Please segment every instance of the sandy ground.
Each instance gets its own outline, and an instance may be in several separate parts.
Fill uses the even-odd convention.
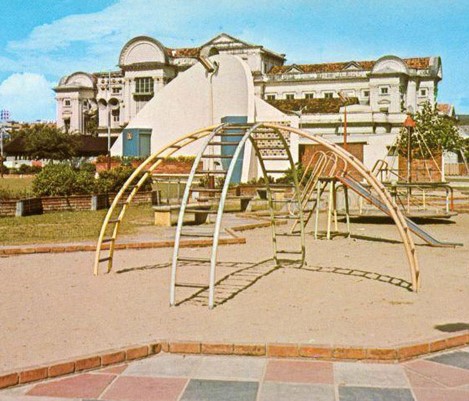
[[[434,326],[449,323],[469,323],[469,215],[460,215],[448,224],[426,224],[426,228],[439,239],[465,242],[465,247],[453,249],[418,247],[422,278],[421,290],[418,294],[408,291],[409,272],[402,244],[342,238],[314,241],[311,235],[307,237],[307,266],[303,269],[279,269],[263,276],[269,269],[270,264],[254,265],[258,262],[271,257],[270,229],[258,229],[243,233],[247,238],[247,245],[221,246],[218,278],[230,275],[217,289],[217,299],[221,304],[212,311],[203,305],[205,294],[173,308],[169,307],[169,262],[173,249],[131,250],[117,252],[114,273],[97,277],[92,276],[93,253],[85,253],[29,255],[0,258],[0,372],[156,339],[249,342],[302,342],[306,343],[380,346],[429,339],[442,334]],[[355,223],[351,230],[356,234],[398,240],[397,231],[392,225]],[[180,280],[205,282],[208,271],[207,266],[181,268]],[[209,251],[205,249],[184,249],[184,255],[206,256]],[[179,301],[188,295],[178,291]]]

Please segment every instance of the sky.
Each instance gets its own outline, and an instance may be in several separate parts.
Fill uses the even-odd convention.
[[[168,47],[186,47],[199,46],[222,32],[287,55],[287,64],[314,63],[358,60],[372,60],[391,54],[404,58],[409,57],[442,56],[443,80],[439,85],[438,102],[454,104],[457,114],[469,114],[469,0],[461,0],[250,0],[0,0],[0,109],[9,109],[12,119],[19,121],[55,120],[55,104],[53,88],[61,77],[76,71],[90,72],[116,70],[120,50],[129,39],[139,35],[152,36]]]

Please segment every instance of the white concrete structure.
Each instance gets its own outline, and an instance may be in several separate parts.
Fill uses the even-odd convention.
[[[143,134],[150,133],[150,150],[152,154],[178,138],[181,134],[195,131],[199,128],[218,124],[225,118],[245,118],[245,122],[268,121],[295,123],[290,117],[284,114],[261,99],[255,97],[252,75],[247,64],[238,57],[227,55],[217,55],[210,57],[209,61],[215,68],[212,72],[208,72],[200,62],[182,73],[155,96],[148,103],[129,123],[115,143],[111,150],[114,155],[128,154],[140,146],[134,143]],[[257,176],[258,170],[257,164],[250,161],[254,159],[254,152],[249,142],[244,153],[244,161],[241,180],[246,181]],[[181,150],[184,154],[195,154],[200,145],[197,141]]]
[[[200,127],[210,120],[206,113],[208,108],[193,105],[209,105],[208,83],[194,82],[189,78],[200,66],[193,67],[201,56],[221,55],[235,55],[250,71],[249,78],[251,82],[249,91],[230,92],[242,103],[255,96],[257,108],[249,108],[269,119],[269,112],[274,117],[279,114],[262,99],[289,116],[290,121],[313,134],[327,135],[329,140],[340,142],[343,134],[345,106],[344,97],[348,99],[346,109],[349,140],[369,144],[362,158],[368,165],[383,157],[399,131],[408,112],[415,112],[425,102],[435,103],[438,83],[442,78],[441,58],[431,57],[403,59],[395,56],[385,56],[375,61],[355,61],[319,64],[285,65],[285,55],[274,52],[259,45],[250,44],[223,33],[197,48],[170,49],[151,37],[136,37],[124,45],[119,57],[119,70],[111,72],[89,73],[78,72],[62,78],[55,90],[57,94],[57,124],[71,131],[88,132],[96,130],[102,135],[106,133],[109,125],[112,135],[119,135],[123,129],[144,129],[148,124],[148,131],[136,133],[143,140],[126,154],[144,156],[153,148],[162,126],[168,129],[164,135],[172,135],[178,132],[187,132],[190,126]],[[238,114],[226,111],[231,108],[215,101],[212,106],[214,123],[218,117]],[[170,130],[166,122],[169,115],[174,126]],[[151,112],[143,108],[149,102],[153,104]],[[181,93],[178,100],[168,93]],[[227,102],[230,97],[220,96],[221,102]],[[184,99],[198,99],[189,104]],[[149,124],[150,113],[155,121]],[[199,92],[193,94],[195,86]],[[248,113],[248,119],[255,118]],[[259,114],[255,119],[260,122]]]

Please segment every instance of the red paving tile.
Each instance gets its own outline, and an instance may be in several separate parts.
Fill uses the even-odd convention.
[[[428,388],[443,388],[444,386],[428,378],[421,375],[420,374],[408,369],[405,369],[405,372],[408,378],[411,385],[411,387]]]
[[[114,366],[107,368],[102,369],[97,372],[98,373],[107,373],[114,374],[118,375],[125,371],[128,365],[124,364],[125,365]]]
[[[450,389],[432,389],[414,388],[413,392],[416,398],[416,401],[469,401],[469,391],[465,391]]]
[[[333,367],[332,363],[326,362],[287,361],[274,360],[268,362],[264,380],[268,381],[285,382],[306,383],[310,383],[333,384]]]
[[[117,379],[109,388],[101,398],[105,400],[121,400],[144,401],[177,401],[185,386],[187,379],[175,378],[127,377],[123,376]]]
[[[100,395],[115,377],[114,375],[104,374],[100,375],[92,374],[84,374],[51,382],[39,384],[33,387],[26,395],[53,397],[80,398],[98,398]]]
[[[437,363],[424,360],[418,360],[404,364],[405,367],[445,385],[451,387],[455,387],[469,384],[469,370],[465,370]]]

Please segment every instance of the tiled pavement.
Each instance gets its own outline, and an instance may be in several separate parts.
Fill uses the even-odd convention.
[[[0,401],[114,400],[143,401],[203,401],[207,400],[234,401],[398,401],[469,401],[469,347],[399,364],[391,364],[313,361],[294,359],[272,359],[256,357],[226,356],[187,356],[172,354],[159,354],[152,357],[131,363],[1,391]]]

